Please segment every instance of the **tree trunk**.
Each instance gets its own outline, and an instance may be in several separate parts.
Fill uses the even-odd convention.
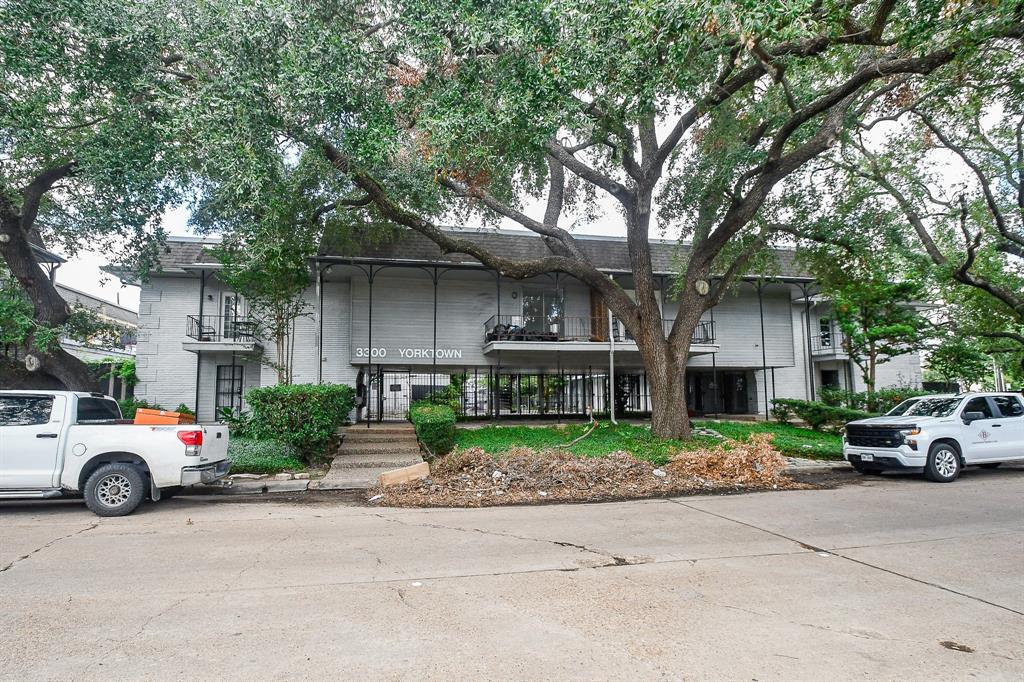
[[[651,430],[653,435],[663,438],[685,439],[691,435],[691,424],[688,416],[685,368],[679,369],[667,366],[658,371],[652,372],[648,370],[648,382],[651,390],[652,410]]]
[[[70,315],[70,308],[39,264],[29,242],[29,232],[34,221],[34,210],[29,208],[29,215],[20,215],[8,201],[0,202],[0,252],[9,269],[33,305],[33,319],[41,327],[56,328],[65,323]],[[34,335],[30,335],[25,350],[25,367],[31,372],[41,372],[59,380],[69,390],[91,391],[96,389],[94,377],[86,364],[57,346],[43,350],[36,348]]]

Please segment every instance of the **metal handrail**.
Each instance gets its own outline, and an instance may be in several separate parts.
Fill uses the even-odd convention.
[[[587,316],[569,316],[552,319],[543,319],[520,315],[493,315],[484,324],[484,342],[506,341],[558,342],[565,341],[605,342],[608,340],[607,319]],[[701,321],[693,331],[692,344],[712,344],[715,340],[714,321]],[[626,342],[633,340],[625,328],[618,320],[614,320],[615,341]],[[666,335],[671,329],[675,319],[664,319],[664,326]]]
[[[845,353],[846,337],[842,332],[820,332],[811,335],[811,350],[812,354],[822,354]]]
[[[257,326],[256,321],[241,317],[206,315],[201,316],[187,315],[186,336],[192,339],[202,342],[211,342],[234,341],[249,343],[255,342],[257,335]]]

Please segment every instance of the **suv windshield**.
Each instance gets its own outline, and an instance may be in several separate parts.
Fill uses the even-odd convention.
[[[917,416],[940,417],[950,416],[961,402],[962,398],[953,397],[949,398],[926,398],[919,401],[904,412],[904,416]]]

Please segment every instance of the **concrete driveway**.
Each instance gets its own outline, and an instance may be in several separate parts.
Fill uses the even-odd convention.
[[[127,519],[97,519],[75,502],[0,505],[0,678],[14,680],[43,679],[692,679],[779,680],[1024,678],[1024,469],[967,472],[953,485],[932,484],[913,477],[855,478],[838,489],[590,505],[457,510],[373,509],[313,494],[291,502],[185,497],[147,506]]]

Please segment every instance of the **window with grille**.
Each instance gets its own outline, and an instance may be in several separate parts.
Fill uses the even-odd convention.
[[[236,413],[241,412],[242,404],[243,372],[244,368],[239,365],[218,365],[217,369],[216,388],[216,410],[218,415],[224,407]]]

